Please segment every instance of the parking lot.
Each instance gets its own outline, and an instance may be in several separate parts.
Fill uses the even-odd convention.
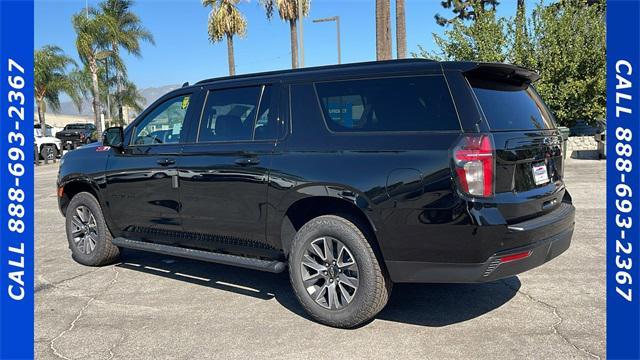
[[[318,324],[307,318],[291,290],[286,273],[274,274],[126,250],[119,264],[98,268],[85,267],[74,262],[67,247],[63,218],[57,208],[55,182],[58,165],[36,167],[35,202],[35,240],[36,262],[35,287],[35,357],[42,359],[69,359],[296,358],[346,359],[351,358],[412,358],[429,359],[452,358],[605,358],[605,161],[567,160],[565,178],[576,207],[576,229],[570,249],[552,262],[517,277],[481,285],[402,284],[395,287],[388,305],[373,322],[354,330],[340,330]]]

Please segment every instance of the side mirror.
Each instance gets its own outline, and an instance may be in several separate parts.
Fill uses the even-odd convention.
[[[122,148],[124,144],[124,131],[122,127],[111,127],[104,130],[102,142],[104,146],[108,146],[116,148]]]

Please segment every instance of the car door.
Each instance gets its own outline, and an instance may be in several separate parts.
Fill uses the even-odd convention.
[[[177,159],[181,151],[181,139],[185,137],[188,128],[184,123],[196,112],[193,98],[197,97],[191,91],[174,94],[160,101],[149,109],[134,123],[131,132],[127,137],[128,143],[122,150],[109,158],[105,179],[109,209],[113,222],[122,235],[130,239],[172,244],[178,242],[182,229],[180,214],[181,206],[178,185]]]
[[[276,139],[282,128],[277,109],[277,86],[268,84],[229,88],[208,88],[202,115],[191,143],[185,144],[180,162],[180,188],[182,203],[182,219],[186,233],[183,245],[206,250],[265,256],[274,255],[275,249],[265,243],[267,184],[270,162]]]

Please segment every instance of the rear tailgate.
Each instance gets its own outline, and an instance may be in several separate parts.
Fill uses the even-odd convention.
[[[519,222],[554,210],[561,204],[564,195],[562,147],[561,137],[556,128],[553,117],[538,95],[528,79],[519,77],[505,77],[501,74],[493,74],[489,71],[467,74],[467,78],[480,107],[492,135],[496,154],[495,183],[495,200],[503,215],[509,223]]]
[[[65,141],[80,140],[81,138],[80,134],[81,130],[65,130],[58,132],[56,135],[56,137],[63,141]]]

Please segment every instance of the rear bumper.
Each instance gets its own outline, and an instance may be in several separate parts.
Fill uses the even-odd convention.
[[[485,261],[481,263],[443,263],[408,261],[389,261],[385,262],[391,278],[394,282],[417,283],[473,283],[488,282],[515,275],[539,266],[553,259],[569,248],[574,228],[575,214],[575,208],[569,203],[563,203],[558,209],[544,216],[520,223],[508,226],[505,238],[496,240],[500,242],[507,241],[526,245],[496,252]],[[516,260],[509,260],[512,255],[524,256]]]

